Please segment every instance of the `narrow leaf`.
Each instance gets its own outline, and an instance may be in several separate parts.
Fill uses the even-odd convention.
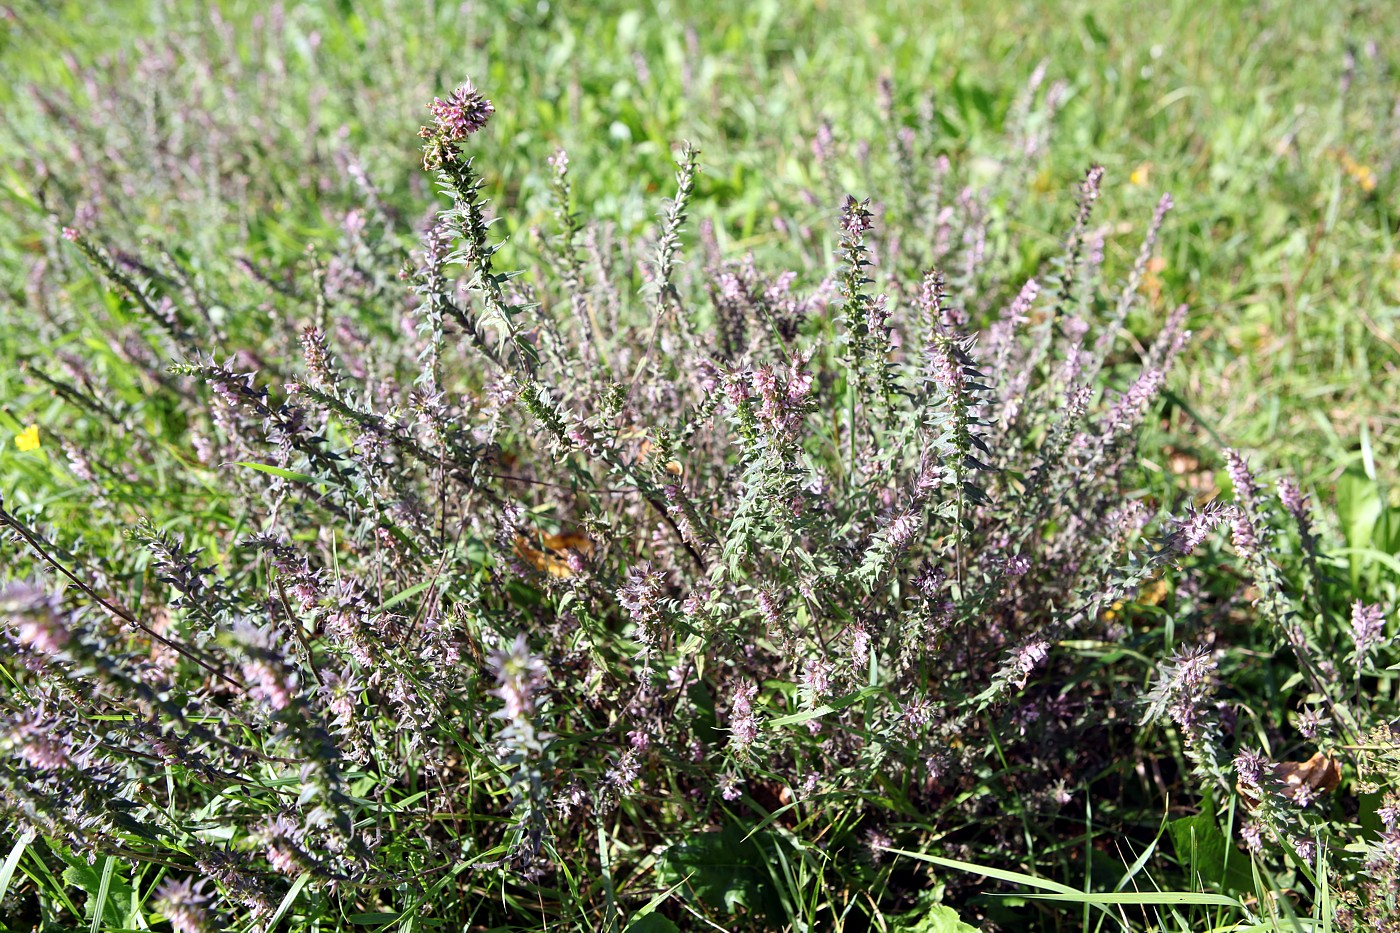
[[[266,929],[271,930],[275,929],[278,923],[291,907],[312,876],[308,872],[303,872],[292,885],[282,900],[273,916],[266,926]]]
[[[244,467],[256,471],[295,481],[309,483],[326,483],[326,480],[318,477],[266,464],[249,461],[236,461],[231,465]]]
[[[20,834],[2,866],[0,866],[0,902],[4,901],[14,872],[23,856],[26,849],[35,837],[30,829]]]
[[[102,928],[103,916],[110,890],[111,881],[116,861],[114,856],[107,856],[105,859],[97,893],[92,908],[92,915],[89,929],[91,933],[100,933]]]
[[[877,687],[866,687],[861,690],[812,709],[771,720],[768,725],[774,727],[791,725],[801,723],[843,709],[876,693]]]

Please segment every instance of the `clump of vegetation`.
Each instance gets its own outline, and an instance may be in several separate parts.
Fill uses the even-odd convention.
[[[442,199],[411,248],[364,168],[355,170],[365,205],[344,215],[339,239],[285,265],[212,276],[178,253],[107,241],[95,216],[69,222],[50,245],[58,275],[101,277],[103,296],[81,325],[111,334],[110,346],[31,373],[63,402],[62,420],[16,436],[26,456],[62,455],[89,514],[83,527],[46,527],[39,503],[0,502],[5,561],[0,807],[17,832],[0,884],[13,924],[130,927],[162,922],[179,931],[342,925],[484,929],[937,929],[1083,926],[1239,926],[1325,919],[1344,929],[1390,929],[1400,911],[1400,766],[1394,716],[1393,579],[1369,553],[1393,554],[1400,514],[1373,479],[1348,473],[1344,561],[1291,479],[1269,491],[1240,453],[1218,449],[1233,496],[1192,488],[1202,457],[1164,481],[1148,465],[1192,456],[1173,446],[1187,403],[1162,393],[1189,340],[1186,306],[1168,307],[1145,286],[1173,201],[1162,196],[1121,276],[1109,275],[1101,166],[1081,176],[1058,251],[1043,256],[1016,221],[1066,89],[1036,76],[1006,123],[1005,161],[982,180],[935,152],[933,118],[893,132],[887,148],[898,187],[883,203],[829,193],[834,258],[808,229],[788,264],[722,250],[712,224],[690,222],[702,155],[686,145],[655,227],[634,236],[587,215],[565,150],[540,158],[554,221],[506,245],[475,145],[498,109],[470,80],[431,103],[420,156]],[[81,318],[35,283],[37,330],[59,333]],[[1015,892],[1044,900],[1000,903],[989,878]],[[833,143],[819,132],[811,156],[820,171]],[[126,515],[157,483],[164,501]]]

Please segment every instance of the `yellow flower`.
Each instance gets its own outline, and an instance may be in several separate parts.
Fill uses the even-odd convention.
[[[1343,150],[1339,157],[1344,171],[1367,193],[1375,192],[1378,182],[1375,171],[1368,165],[1358,162]]]
[[[39,429],[36,424],[31,424],[15,437],[15,442],[16,446],[20,451],[25,452],[36,450],[40,447]]]
[[[1366,193],[1370,193],[1376,190],[1377,184],[1375,172],[1368,165],[1357,165],[1355,169],[1350,173],[1354,179]]]

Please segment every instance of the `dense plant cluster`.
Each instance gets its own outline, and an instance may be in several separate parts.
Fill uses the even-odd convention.
[[[1219,838],[1214,803],[1245,800],[1235,832],[1249,847],[1202,858],[1174,832],[1178,861],[1248,918],[1277,914],[1277,899],[1233,900],[1277,885],[1226,886],[1251,864],[1336,899],[1338,921],[1360,930],[1393,925],[1400,871],[1395,742],[1365,692],[1392,657],[1385,604],[1357,602],[1345,643],[1332,636],[1335,580],[1303,493],[1286,481],[1269,494],[1240,454],[1222,450],[1234,501],[1148,484],[1140,462],[1142,438],[1158,436],[1165,379],[1187,340],[1184,309],[1144,303],[1144,284],[1172,200],[1163,197],[1121,282],[1106,274],[1102,167],[1085,172],[1059,253],[1027,270],[1005,191],[971,184],[912,127],[890,142],[904,190],[888,203],[833,199],[834,262],[776,269],[722,251],[711,228],[685,238],[701,156],[686,146],[655,231],[634,239],[580,215],[564,150],[547,158],[555,216],[528,268],[507,268],[472,143],[496,109],[469,81],[432,103],[421,155],[445,202],[410,252],[376,203],[347,215],[333,257],[208,282],[171,254],[143,259],[106,242],[85,217],[62,229],[62,248],[111,287],[99,317],[150,392],[165,400],[162,425],[142,426],[111,407],[82,359],[43,377],[90,429],[128,434],[132,457],[168,462],[189,502],[212,498],[225,513],[192,518],[184,533],[140,521],[119,541],[87,541],[4,506],[6,647],[0,811],[76,876],[120,863],[160,866],[145,901],[177,931],[262,927],[315,910],[368,923],[524,924],[539,914],[575,928],[863,929],[934,902],[926,860],[1055,867],[1101,796],[1160,813],[1168,783],[1204,795],[1200,839]],[[1230,702],[1215,638],[1242,611],[1284,649],[1308,702],[1295,727],[1321,757],[1307,770],[1267,757]],[[1015,192],[1033,172],[1063,90],[1035,79],[1015,115],[997,184]],[[140,471],[94,457],[74,436],[53,438],[93,505]],[[1364,814],[1331,805],[1339,761],[1382,800]],[[224,322],[234,313],[263,322],[265,340],[230,346]],[[1142,851],[1112,853],[1130,881],[1157,828],[1128,827]],[[1141,346],[1127,328],[1147,312],[1161,319]],[[961,905],[978,887],[952,875],[945,895]],[[1004,916],[983,904],[962,911],[990,927]],[[816,166],[829,156],[829,132],[812,143]]]

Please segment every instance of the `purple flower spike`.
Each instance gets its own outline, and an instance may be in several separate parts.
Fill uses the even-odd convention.
[[[189,877],[181,880],[168,879],[158,888],[155,906],[166,918],[177,933],[200,933],[212,929],[210,912],[208,906],[212,899],[204,890],[205,881],[194,883]]]
[[[1352,607],[1352,620],[1351,635],[1356,646],[1357,664],[1361,665],[1365,656],[1382,642],[1384,629],[1384,612],[1379,604],[1368,605],[1357,599]]]
[[[491,101],[482,96],[468,79],[448,96],[447,101],[436,97],[430,107],[439,133],[451,142],[459,141],[483,128],[495,109]]]

